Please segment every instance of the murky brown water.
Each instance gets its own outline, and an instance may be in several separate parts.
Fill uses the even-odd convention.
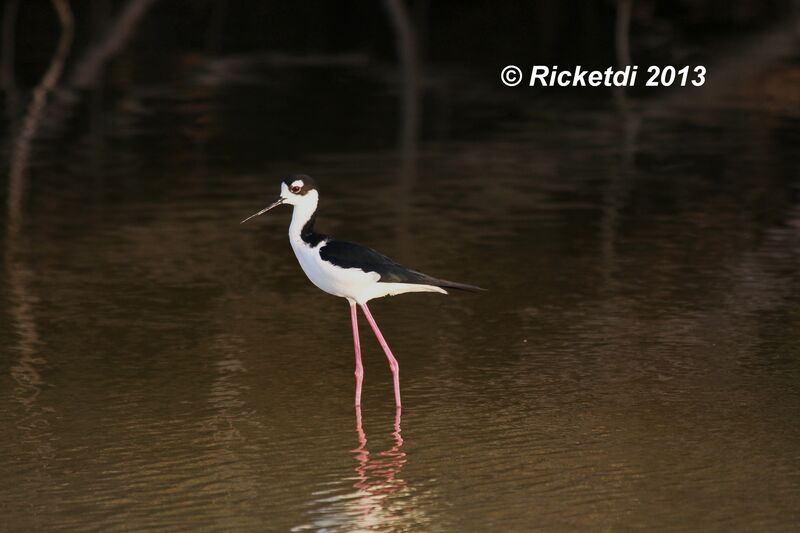
[[[641,105],[625,115],[603,102],[509,102],[465,90],[424,101],[419,143],[401,116],[393,83],[349,69],[289,69],[281,72],[241,63],[241,79],[219,86],[212,65],[189,81],[115,94],[89,94],[53,113],[34,142],[21,213],[7,212],[0,315],[0,530],[473,531],[679,529],[712,530],[790,530],[800,521],[800,215],[798,167],[800,115],[788,108],[764,108],[752,94],[718,105]],[[372,308],[402,366],[403,414],[393,409],[390,375],[382,353],[362,321],[366,376],[362,417],[353,412],[352,348],[347,304],[313,288],[298,267],[286,240],[288,208],[241,227],[237,222],[275,197],[279,177],[291,169],[315,175],[323,190],[321,229],[377,248],[428,273],[489,287],[488,294],[410,295],[375,302]]]

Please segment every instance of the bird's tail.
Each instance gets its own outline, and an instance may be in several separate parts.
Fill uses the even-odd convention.
[[[466,291],[471,292],[485,292],[488,290],[483,288],[472,285],[450,281],[436,278],[432,278],[431,284],[442,288],[449,289],[454,289]]]

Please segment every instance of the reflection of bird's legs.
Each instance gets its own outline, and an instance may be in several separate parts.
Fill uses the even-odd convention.
[[[392,436],[394,440],[393,446],[387,450],[378,453],[378,458],[370,458],[370,454],[367,448],[367,438],[363,429],[361,411],[360,407],[356,406],[356,430],[358,442],[358,447],[352,450],[359,464],[356,468],[357,480],[353,487],[367,492],[372,496],[387,496],[396,492],[406,484],[402,480],[396,479],[406,462],[406,454],[400,450],[404,442],[401,433],[401,409],[397,408],[395,413]]]
[[[401,408],[397,407],[395,412],[394,427],[394,431],[392,435],[396,438],[395,439],[396,445],[398,449],[404,442],[401,435],[401,429],[400,425],[401,419]]]
[[[401,408],[397,407],[395,412],[394,429],[392,433],[395,443],[389,450],[379,453],[383,457],[388,457],[386,466],[388,467],[385,473],[385,480],[388,482],[394,481],[397,476],[406,462],[406,453],[399,451],[404,442],[401,433],[400,420],[401,422]]]
[[[363,465],[364,469],[368,459],[369,453],[366,448],[367,440],[364,430],[363,432],[361,409],[359,405],[355,407],[356,421],[356,431],[358,442],[358,447],[352,450],[356,455],[356,459],[360,462],[360,469]]]
[[[352,450],[359,465],[355,468],[356,476],[356,481],[353,486],[356,490],[367,492],[369,491],[370,485],[367,474],[369,462],[369,452],[366,448],[367,444],[367,440],[362,423],[362,415],[360,405],[355,405],[356,425],[356,433],[358,441],[358,447]],[[359,505],[365,516],[369,514],[374,506],[367,500],[362,500],[363,508]]]

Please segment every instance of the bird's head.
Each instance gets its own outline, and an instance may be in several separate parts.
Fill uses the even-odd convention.
[[[316,184],[311,177],[304,175],[292,175],[282,180],[280,196],[277,200],[265,208],[242,221],[243,223],[257,216],[261,215],[282,204],[286,204],[294,206],[306,206],[311,207],[313,212],[319,200]]]

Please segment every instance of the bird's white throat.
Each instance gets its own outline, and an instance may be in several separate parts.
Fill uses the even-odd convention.
[[[304,227],[314,215],[317,209],[319,198],[317,190],[311,190],[299,201],[293,205],[293,212],[289,230],[289,237],[291,242],[299,244],[303,241],[301,235]]]

